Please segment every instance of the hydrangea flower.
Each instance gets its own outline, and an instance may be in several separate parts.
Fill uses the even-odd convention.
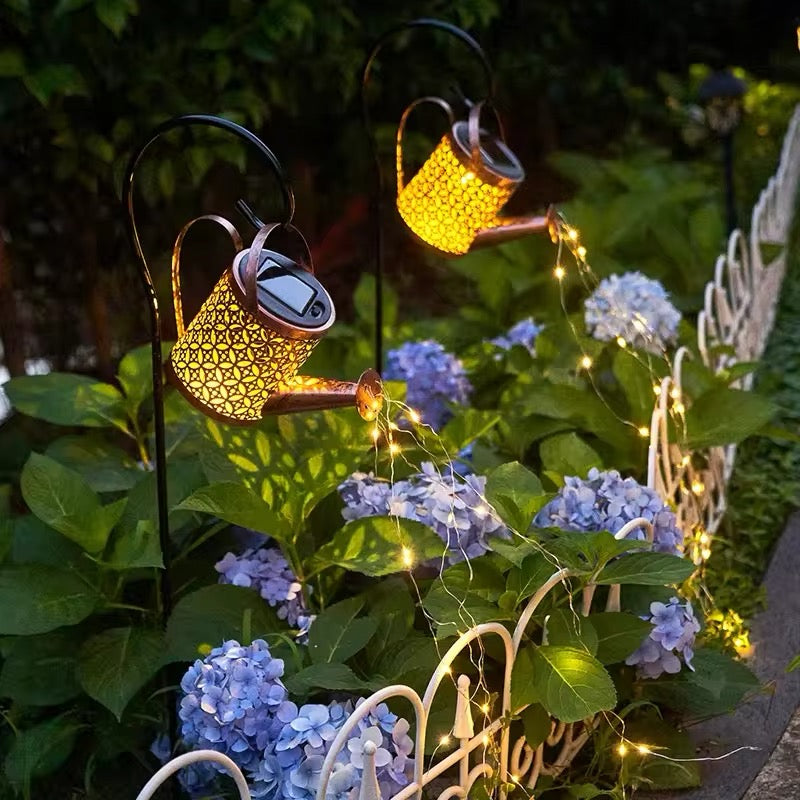
[[[301,642],[304,639],[314,618],[306,609],[301,586],[279,548],[275,547],[266,547],[257,549],[249,549],[238,555],[229,552],[215,566],[216,571],[220,573],[220,583],[256,589],[272,608],[277,608],[277,616],[287,621],[288,625],[299,629]]]
[[[535,356],[535,339],[542,330],[542,326],[536,324],[530,316],[528,318],[521,320],[511,327],[505,334],[490,340],[492,344],[504,350],[509,350],[515,345],[520,345],[529,351],[531,356]]]
[[[407,382],[407,403],[419,413],[422,421],[436,430],[441,429],[451,415],[449,403],[464,404],[468,402],[472,387],[466,376],[462,362],[455,356],[447,352],[441,344],[432,340],[406,342],[400,348],[389,350],[384,377],[389,380],[402,380]]]
[[[205,659],[196,661],[186,672],[181,682],[183,694],[179,709],[184,743],[194,749],[210,748],[226,754],[242,768],[256,767],[267,745],[279,735],[282,725],[276,715],[281,706],[287,702],[287,692],[280,679],[284,670],[283,661],[272,657],[265,641],[257,640],[247,647],[231,639],[211,651]]]
[[[616,533],[627,523],[640,516],[652,523],[654,530],[654,547],[655,551],[682,555],[683,532],[677,527],[675,515],[654,490],[641,485],[632,477],[624,478],[616,470],[602,471],[592,467],[586,480],[575,476],[565,477],[565,485],[558,491],[557,495],[538,512],[533,523],[536,527],[558,527],[566,530],[590,532],[604,530]],[[645,538],[644,532],[638,529],[628,536],[640,540]]]
[[[217,776],[218,772],[212,763],[207,761],[201,761],[190,764],[178,771],[177,775],[179,783],[185,792],[192,798],[200,798],[208,795]],[[162,766],[168,762],[172,755],[172,746],[170,738],[167,734],[159,734],[151,744],[150,751],[157,759]]]
[[[676,339],[681,315],[669,300],[666,292],[660,282],[648,278],[638,271],[605,277],[585,302],[585,323],[590,335],[601,341],[610,341],[621,337],[634,347],[658,354],[670,343]]]
[[[672,597],[668,603],[654,602],[650,604],[650,614],[642,617],[653,625],[651,632],[639,648],[626,659],[626,665],[636,665],[640,677],[649,678],[658,678],[662,673],[675,674],[681,670],[681,655],[686,666],[693,670],[692,662],[695,637],[701,628],[689,601],[682,602],[678,597]]]
[[[372,474],[354,473],[338,489],[346,505],[342,514],[347,520],[376,515],[390,515],[422,522],[432,528],[449,549],[448,562],[453,563],[483,555],[488,549],[488,536],[510,537],[510,532],[496,513],[483,499],[486,477],[469,474],[463,477],[452,470],[447,474],[439,474],[432,463],[424,462],[420,473],[391,485],[379,482]],[[377,485],[383,486],[378,492]]]

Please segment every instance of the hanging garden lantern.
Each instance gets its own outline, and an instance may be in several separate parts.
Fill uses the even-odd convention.
[[[423,242],[447,254],[460,255],[477,246],[497,243],[535,232],[547,230],[552,222],[550,216],[512,217],[502,218],[499,213],[525,176],[521,163],[502,138],[502,132],[497,137],[479,125],[483,102],[471,106],[467,120],[456,120],[452,108],[445,100],[435,97],[425,97],[414,101],[404,111],[398,128],[396,149],[397,185],[397,210],[408,228]],[[449,118],[450,126],[432,153],[410,181],[404,182],[403,155],[403,138],[408,117],[412,110],[423,103],[434,103],[444,109]]]

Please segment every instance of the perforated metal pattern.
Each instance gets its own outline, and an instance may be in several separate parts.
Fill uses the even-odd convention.
[[[442,251],[453,254],[465,254],[479,231],[493,225],[497,214],[509,198],[516,185],[513,181],[495,176],[491,183],[485,181],[479,170],[472,169],[460,159],[454,150],[451,137],[448,133],[442,139],[432,154],[410,182],[398,194],[397,203],[398,211],[407,225],[420,239]]]
[[[241,306],[230,286],[230,274],[227,270],[173,349],[169,360],[179,388],[192,403],[217,416],[236,422],[249,422],[261,419],[261,410],[271,393],[293,378],[316,344],[317,339],[290,339],[268,328]]]

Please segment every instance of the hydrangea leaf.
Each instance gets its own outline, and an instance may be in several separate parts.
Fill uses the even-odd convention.
[[[563,722],[574,722],[584,719],[604,710],[611,710],[616,703],[616,693],[612,679],[599,661],[584,650],[568,646],[547,645],[539,647],[533,646],[529,649],[530,680],[536,697],[531,702],[537,698],[551,715]],[[517,675],[518,686],[523,676]],[[513,703],[518,707],[519,695]],[[512,697],[514,684],[512,679]]]
[[[151,520],[139,520],[134,531],[119,531],[112,539],[110,554],[107,559],[106,564],[113,569],[119,570],[146,567],[163,567],[163,560],[158,530]]]
[[[627,400],[631,419],[635,420],[640,424],[648,426],[655,402],[653,386],[653,372],[663,377],[662,373],[666,371],[666,363],[659,359],[651,359],[646,364],[637,355],[626,348],[618,348],[613,361],[613,373]]]
[[[378,626],[378,621],[370,617],[357,617],[365,605],[362,597],[353,597],[330,606],[318,615],[309,632],[308,651],[313,663],[342,663],[363,649],[372,637]]]
[[[348,666],[340,663],[315,663],[301,670],[284,681],[287,689],[293,697],[307,697],[313,689],[340,690],[358,691],[363,688],[363,683]]]
[[[491,550],[510,563],[518,567],[521,566],[526,558],[541,551],[541,545],[536,542],[514,536],[510,540],[497,537],[491,537],[488,542]]]
[[[419,522],[396,517],[374,516],[350,521],[337,531],[332,540],[321,547],[316,554],[315,562],[319,568],[331,565],[337,565],[346,569],[374,577],[405,571],[413,564],[442,556],[446,546],[431,528]]]
[[[551,732],[551,717],[540,703],[532,703],[520,715],[524,729],[526,742],[529,747],[535,750],[539,745],[547,739]]]
[[[29,635],[48,632],[62,626],[76,624],[90,615],[96,604],[98,596],[88,583],[76,573],[41,565],[24,565],[0,567],[0,635],[10,634]]]
[[[127,431],[127,417],[125,413],[123,396],[114,386],[80,375],[53,372],[46,375],[16,377],[10,380],[4,387],[13,406],[20,412],[58,425],[92,427],[115,427]]]
[[[13,741],[4,762],[4,773],[7,780],[21,794],[30,796],[30,785],[32,780],[55,772],[67,759],[72,752],[76,736],[83,726],[72,717],[66,714],[35,725],[22,731]]]
[[[4,661],[0,675],[0,696],[10,698],[20,705],[31,706],[41,706],[58,705],[80,694],[81,690],[75,675],[77,656],[75,644],[75,634],[55,631],[44,635],[16,637],[3,644]]]
[[[584,650],[593,656],[597,655],[599,640],[598,635],[590,619],[581,615],[576,611],[564,608],[558,608],[550,614],[546,624],[549,645],[564,645]]]
[[[553,562],[553,559],[546,556],[540,550],[527,556],[521,561],[519,566],[514,568],[508,573],[506,587],[508,591],[515,593],[518,603],[533,595],[542,585],[558,568]]]
[[[20,481],[23,497],[33,513],[43,521],[91,553],[97,553],[103,549],[110,533],[123,511],[125,504],[125,499],[102,507],[99,497],[79,474],[48,457],[33,452],[24,466]]]
[[[584,475],[593,467],[602,467],[602,461],[598,453],[586,443],[574,431],[550,436],[543,440],[539,446],[540,457],[545,468],[560,475]]]
[[[176,509],[202,512],[216,516],[230,523],[261,532],[271,536],[279,541],[285,541],[288,535],[286,523],[252,490],[238,482],[224,482],[214,484],[198,489],[176,506]]]
[[[754,392],[718,387],[704,393],[693,401],[686,414],[687,436],[686,446],[693,450],[739,442],[756,433],[772,419],[775,413],[775,406],[769,399]]]
[[[457,412],[447,423],[442,430],[440,436],[447,451],[453,453],[458,452],[475,440],[483,436],[499,422],[501,416],[496,412],[467,408]]]
[[[666,553],[648,552],[640,552],[625,555],[605,566],[596,579],[596,583],[603,585],[618,584],[631,584],[661,586],[680,583],[687,579],[695,570],[694,564],[689,560]]]
[[[249,612],[250,639],[262,638],[267,635],[284,629],[274,612],[256,592],[248,588],[222,584],[217,584],[199,589],[184,596],[176,603],[167,625],[166,637],[167,659],[173,661],[190,661],[227,640],[244,641],[243,630],[245,614]]]
[[[96,435],[61,436],[46,449],[46,455],[78,473],[95,492],[113,492],[130,490],[142,477],[144,473],[137,465],[135,461],[122,450]]]
[[[80,650],[77,673],[80,684],[86,693],[107,708],[120,720],[123,712],[131,699],[155,674],[163,662],[164,652],[164,638],[161,632],[142,628],[122,627],[107,630],[88,639]]]
[[[547,498],[538,477],[518,462],[510,462],[499,467],[488,474],[485,493],[487,499],[509,526],[522,533],[528,530],[534,515],[544,504]]]
[[[594,627],[598,640],[596,656],[601,663],[605,665],[621,662],[638,648],[651,631],[652,627],[650,623],[631,614],[622,612],[601,612],[589,615],[588,620]]]
[[[388,578],[372,587],[364,596],[370,616],[379,620],[378,628],[373,638],[367,655],[373,664],[377,661],[389,646],[406,638],[412,629],[415,615],[415,603],[404,580],[400,576]]]

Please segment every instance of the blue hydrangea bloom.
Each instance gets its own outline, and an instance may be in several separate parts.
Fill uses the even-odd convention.
[[[584,304],[586,328],[593,337],[601,341],[611,341],[621,337],[634,347],[659,354],[676,339],[681,315],[668,299],[668,295],[661,283],[645,276],[639,272],[629,272],[622,275],[612,275],[603,279]]]
[[[229,552],[215,566],[216,571],[220,573],[219,583],[236,585],[255,589],[272,607],[277,609],[277,617],[285,620],[290,627],[300,629],[300,641],[303,641],[314,618],[306,608],[301,586],[279,548],[275,547],[263,547],[258,549],[249,549],[238,555]]]
[[[257,640],[247,647],[231,640],[216,648],[203,660],[197,660],[186,672],[181,682],[183,696],[179,709],[184,743],[192,749],[210,748],[225,753],[244,769],[255,768],[268,744],[276,739],[283,725],[276,715],[280,707],[287,702],[287,692],[280,679],[284,670],[283,661],[272,657],[265,641]]]
[[[483,498],[487,478],[470,474],[462,477],[453,470],[441,475],[431,463],[424,462],[420,473],[390,485],[364,473],[354,473],[338,489],[346,505],[342,515],[348,520],[375,515],[389,515],[419,521],[431,527],[448,547],[448,562],[453,563],[483,555],[488,549],[489,536],[510,537],[510,531]]]
[[[449,404],[467,404],[472,388],[466,376],[462,362],[458,358],[447,352],[441,344],[432,340],[416,342],[406,342],[401,347],[389,351],[384,377],[389,380],[401,380],[407,383],[406,402],[419,413],[423,422],[439,431],[451,416]]]
[[[185,767],[178,771],[177,775],[179,783],[186,793],[192,798],[199,798],[207,796],[211,791],[217,777],[218,771],[211,762],[196,762]],[[169,736],[165,734],[159,734],[151,744],[150,751],[157,759],[162,766],[168,762],[172,755],[172,745]]]
[[[552,499],[537,513],[533,524],[537,527],[558,527],[566,530],[590,532],[604,530],[616,533],[627,523],[640,516],[652,523],[654,530],[654,550],[682,556],[683,532],[678,528],[675,515],[654,490],[640,484],[632,478],[623,478],[616,470],[602,471],[592,467],[586,480],[573,475],[565,478],[565,484]],[[638,529],[628,536],[639,541],[645,538],[644,532]]]
[[[650,614],[642,617],[653,625],[651,632],[639,648],[626,659],[627,664],[636,666],[640,677],[649,678],[658,678],[662,673],[675,674],[681,670],[681,656],[686,666],[693,670],[692,662],[695,637],[701,628],[689,601],[682,602],[678,597],[672,597],[668,603],[654,602],[650,604]]]
[[[504,350],[509,350],[515,345],[520,345],[529,351],[530,355],[535,357],[535,341],[543,327],[535,323],[531,317],[529,317],[518,322],[509,329],[505,334],[490,340],[492,344]]]

